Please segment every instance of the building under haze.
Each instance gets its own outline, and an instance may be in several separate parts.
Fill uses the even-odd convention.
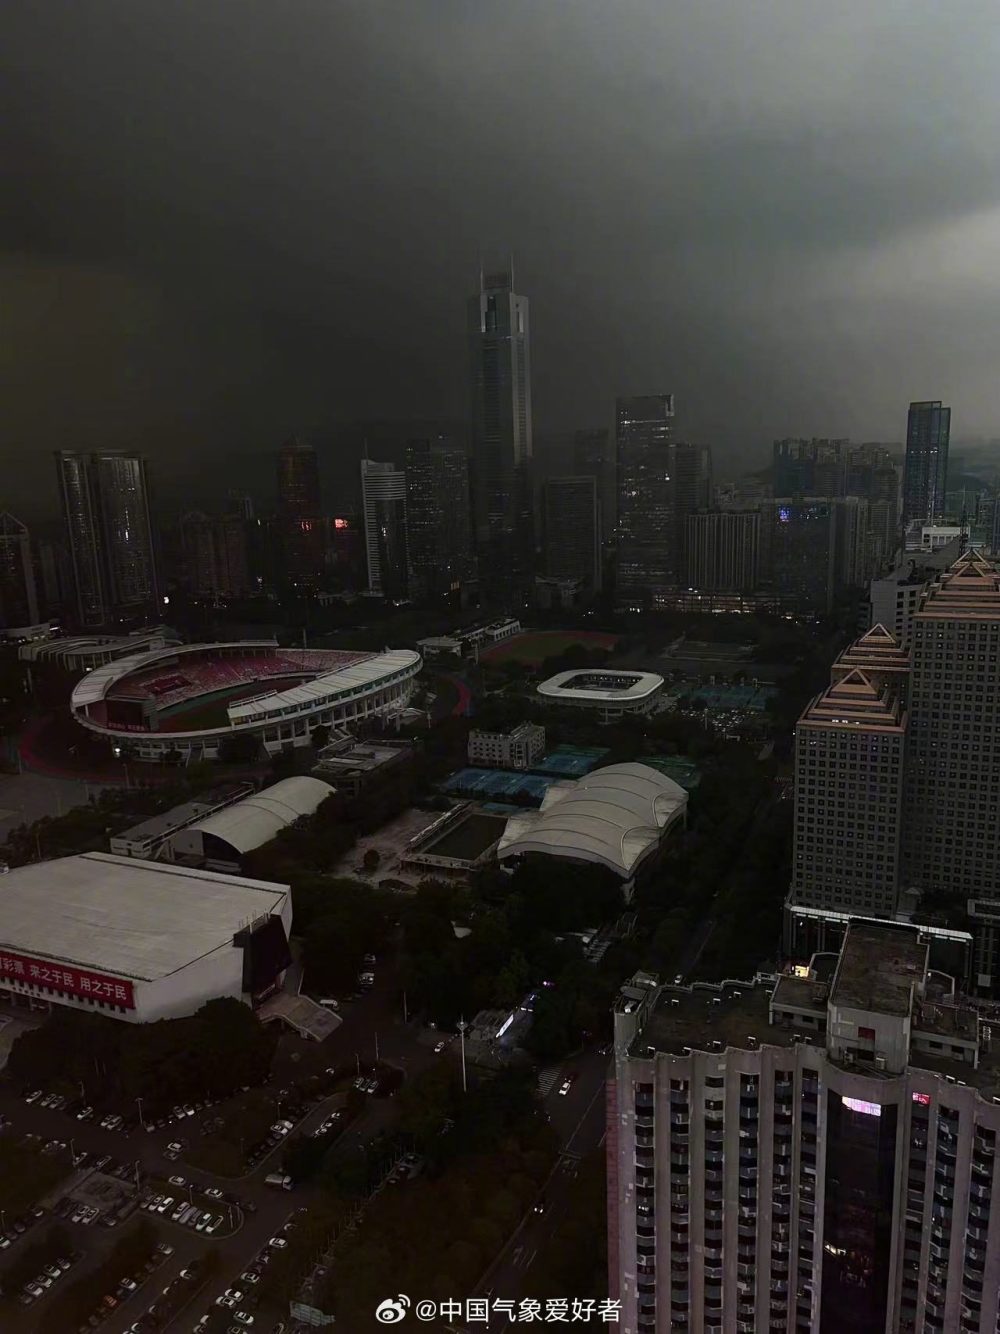
[[[145,621],[159,612],[159,594],[146,462],[140,454],[104,450],[87,454],[63,451],[56,453],[57,475],[73,573],[77,620],[81,628],[93,628],[107,624]]]
[[[26,526],[7,511],[0,514],[0,631],[11,632],[37,625],[40,620],[29,534]]]
[[[752,593],[758,588],[760,563],[760,533],[761,515],[759,511],[708,510],[688,515],[686,519],[685,562],[685,581],[688,588],[708,592],[733,593]]]
[[[654,589],[671,586],[675,580],[675,544],[673,538],[673,461],[671,449],[671,423],[674,413],[672,394],[617,399],[616,404],[617,532],[617,590],[619,598],[648,601]]]
[[[951,409],[937,401],[911,402],[909,406],[903,480],[903,522],[942,523],[945,517]]]
[[[363,458],[360,467],[369,593],[391,599],[401,599],[407,596],[408,576],[407,488],[405,473],[390,462],[381,462]]]
[[[512,266],[509,271],[482,276],[479,293],[469,301],[468,322],[472,391],[472,475],[474,534],[481,590],[487,600],[508,604],[521,603],[530,589],[534,562],[534,524],[531,470],[532,440],[529,304],[526,297],[515,292]]]
[[[597,480],[591,475],[547,478],[542,491],[543,566],[546,578],[575,583],[583,593],[592,593],[601,587],[601,538],[600,505]]]
[[[910,729],[906,779],[903,866],[906,887],[957,899],[1000,899],[1000,573],[976,551],[968,551],[928,586],[911,621]]]
[[[411,597],[437,599],[456,593],[474,577],[468,459],[465,449],[451,441],[438,438],[411,441],[407,444],[405,458],[406,518]]]
[[[276,469],[278,534],[283,576],[288,583],[297,586],[314,586],[320,582],[324,566],[325,542],[317,451],[293,438],[281,447],[277,455]]]
[[[245,596],[251,589],[248,559],[247,530],[248,522],[238,514],[211,516],[197,510],[183,516],[180,522],[182,576],[187,587],[197,597],[211,599],[232,599]]]
[[[609,1090],[607,1128],[609,1288],[621,1302],[620,1334],[758,1334],[763,1330],[821,1334],[939,1331],[943,1334],[995,1334],[1000,1283],[1000,1210],[993,1210],[1000,1117],[1000,1072],[994,1022],[967,1003],[955,978],[930,967],[931,935],[911,926],[861,920],[850,922],[838,953],[815,955],[799,973],[738,983],[659,986],[655,978],[637,973],[614,1005],[614,1070]]]

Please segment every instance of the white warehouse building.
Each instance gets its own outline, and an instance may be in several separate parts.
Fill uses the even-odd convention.
[[[253,1005],[277,989],[291,960],[288,943],[293,914],[289,886],[102,853],[90,853],[17,867],[0,879],[0,999],[36,1009],[60,1005],[139,1023],[191,1015],[210,1000],[228,996]]]

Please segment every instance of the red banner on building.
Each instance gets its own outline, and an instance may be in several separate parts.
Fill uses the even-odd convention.
[[[7,980],[23,983],[131,1009],[135,1008],[133,985],[130,981],[78,968],[71,965],[59,964],[13,953],[0,948],[0,985]]]

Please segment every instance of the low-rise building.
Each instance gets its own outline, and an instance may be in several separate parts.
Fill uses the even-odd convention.
[[[473,730],[469,734],[467,752],[470,764],[521,770],[531,769],[543,756],[545,751],[545,729],[540,725],[524,722],[508,733]]]
[[[110,854],[88,853],[15,868],[3,876],[0,891],[0,999],[34,1009],[64,1006],[137,1023],[191,1015],[210,1000],[229,996],[252,1005],[275,990],[291,960],[288,942],[293,914],[289,886]]]

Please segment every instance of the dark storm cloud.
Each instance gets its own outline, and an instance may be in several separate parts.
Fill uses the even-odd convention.
[[[480,253],[514,249],[519,283],[532,299],[536,424],[555,428],[608,419],[615,392],[674,390],[684,427],[711,441],[733,463],[777,432],[838,433],[898,439],[908,398],[941,395],[953,401],[958,430],[993,430],[995,356],[1000,340],[998,108],[994,74],[1000,52],[995,4],[736,0],[640,3],[609,0],[398,0],[78,4],[16,0],[5,9],[6,313],[7,449],[25,483],[48,484],[43,450],[80,443],[140,444],[178,475],[191,459],[265,448],[290,429],[359,418],[462,414],[465,379],[463,303]]]

